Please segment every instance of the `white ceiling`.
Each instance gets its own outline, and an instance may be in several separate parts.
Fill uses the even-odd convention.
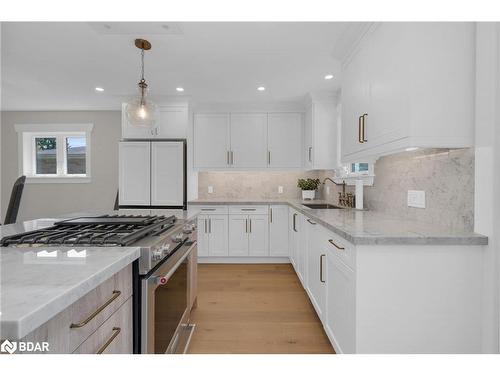
[[[134,95],[139,77],[139,51],[133,44],[136,37],[148,38],[153,48],[145,54],[146,78],[149,83],[151,95],[158,103],[173,98],[190,97],[193,101],[201,103],[240,102],[285,102],[301,100],[310,91],[335,90],[339,88],[340,60],[360,24],[332,22],[326,23],[221,23],[188,23],[27,23],[2,23],[1,69],[2,67],[2,110],[57,110],[120,109],[120,103]],[[175,87],[184,86],[185,93],[177,93]],[[333,74],[335,78],[328,81],[323,78],[327,74]],[[261,85],[266,87],[266,92],[259,92],[255,89]],[[95,91],[97,85],[106,90],[102,94]]]

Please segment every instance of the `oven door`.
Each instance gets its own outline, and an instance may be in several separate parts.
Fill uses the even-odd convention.
[[[192,259],[191,254],[196,244],[182,246],[174,254],[149,276],[142,280],[142,296],[141,353],[155,354],[176,353],[183,351],[184,334],[189,325],[190,306],[188,302],[189,296],[188,292]]]

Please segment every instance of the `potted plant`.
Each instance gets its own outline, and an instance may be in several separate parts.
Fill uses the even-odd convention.
[[[320,179],[314,179],[309,178],[305,179],[298,179],[298,181],[297,185],[302,191],[302,199],[305,200],[311,200],[315,198],[315,192],[318,187],[320,183]]]

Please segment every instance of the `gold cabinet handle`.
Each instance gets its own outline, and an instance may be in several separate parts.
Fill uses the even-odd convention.
[[[297,232],[296,225],[296,219],[297,215],[295,212],[293,215],[293,229],[296,233]]]
[[[121,332],[121,328],[119,327],[113,327],[112,332],[113,330],[113,334],[96,353],[97,354],[102,354],[106,349],[114,340],[120,333]]]
[[[268,165],[272,164],[271,163],[271,151],[268,151]]]
[[[329,239],[328,241],[339,250],[345,250],[345,248],[337,245],[332,239]]]
[[[362,120],[362,143],[366,143],[367,141],[367,139],[365,137],[365,117],[369,115],[366,113],[361,116]]]
[[[227,154],[226,157],[227,164],[230,165],[230,151],[228,150],[226,154]]]
[[[248,233],[248,219],[249,218],[245,219],[245,233]]]
[[[90,322],[93,319],[109,305],[117,298],[121,295],[121,291],[115,290],[114,290],[111,297],[102,305],[94,312],[85,319],[82,321],[78,323],[71,323],[70,328],[80,328],[84,326]]]
[[[273,212],[272,208],[269,209],[269,213],[270,223],[274,222],[273,221]]]
[[[362,136],[362,126],[361,124],[362,120],[362,116],[359,116],[358,121],[358,141],[359,143],[363,143]]]

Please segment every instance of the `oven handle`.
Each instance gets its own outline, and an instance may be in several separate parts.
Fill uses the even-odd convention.
[[[177,262],[169,269],[167,273],[162,275],[160,274],[153,274],[151,278],[147,281],[154,283],[158,285],[163,285],[167,283],[170,277],[174,274],[177,269],[191,253],[193,249],[197,244],[197,243],[196,239],[189,248]]]

